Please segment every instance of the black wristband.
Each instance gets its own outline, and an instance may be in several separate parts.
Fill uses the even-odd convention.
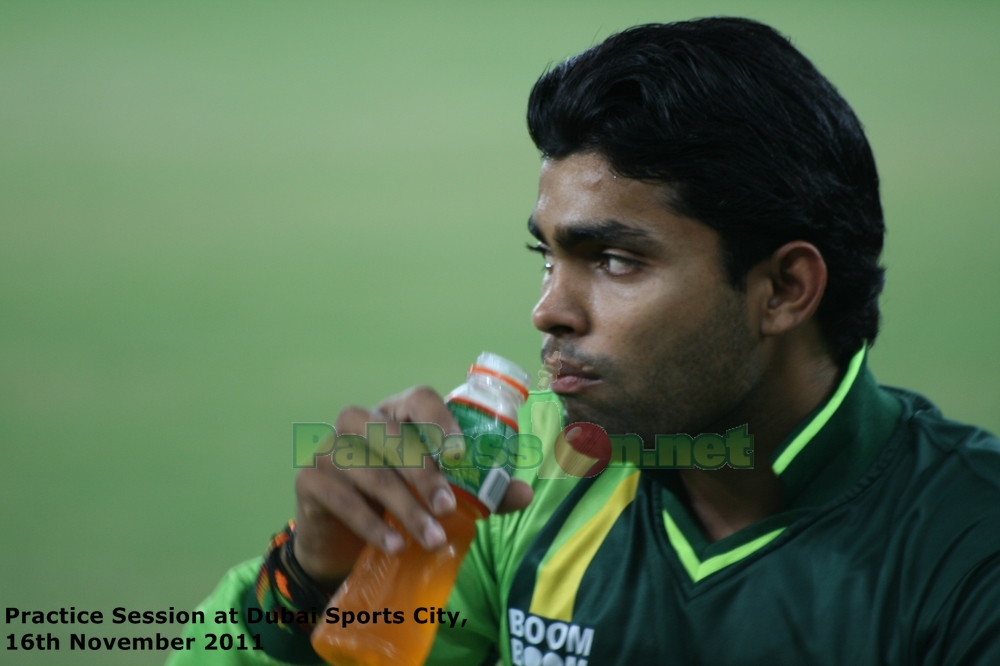
[[[321,590],[302,569],[294,556],[294,522],[290,521],[283,531],[272,538],[255,584],[246,591],[243,604],[248,622],[260,635],[262,647],[267,654],[281,661],[294,664],[323,664],[322,660],[312,648],[310,640],[311,631],[322,615],[331,595]]]

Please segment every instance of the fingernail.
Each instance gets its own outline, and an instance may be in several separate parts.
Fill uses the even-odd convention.
[[[403,539],[397,532],[390,532],[385,536],[384,543],[385,549],[388,554],[394,554],[402,550],[405,544]]]
[[[447,488],[440,488],[435,494],[432,501],[432,508],[435,513],[439,515],[449,513],[456,508],[456,503],[453,493]]]
[[[435,522],[429,522],[425,528],[423,533],[425,545],[429,548],[437,548],[444,544],[446,540],[446,536],[441,526]]]

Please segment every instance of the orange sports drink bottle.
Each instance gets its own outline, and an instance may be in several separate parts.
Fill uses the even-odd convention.
[[[457,510],[439,520],[448,538],[445,547],[429,552],[413,540],[393,517],[387,513],[386,520],[406,540],[402,551],[391,556],[367,544],[348,576],[326,607],[329,611],[311,635],[313,648],[324,660],[336,666],[417,666],[425,662],[439,625],[437,611],[444,608],[455,582],[460,565],[476,533],[475,521],[496,511],[510,483],[510,476],[502,465],[490,466],[491,453],[504,451],[503,441],[517,433],[517,408],[527,400],[529,375],[515,364],[494,354],[483,352],[469,370],[466,382],[444,398],[462,431],[462,447],[454,446],[456,436],[446,437],[437,459],[456,496]],[[334,614],[340,622],[330,621]]]

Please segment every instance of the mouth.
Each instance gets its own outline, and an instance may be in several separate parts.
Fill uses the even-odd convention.
[[[601,382],[599,376],[586,368],[574,365],[561,359],[558,374],[551,380],[550,387],[553,392],[560,395],[568,395],[581,393]]]
[[[600,383],[600,379],[593,379],[575,375],[560,375],[550,383],[550,389],[557,394],[562,395],[578,394],[595,385]]]

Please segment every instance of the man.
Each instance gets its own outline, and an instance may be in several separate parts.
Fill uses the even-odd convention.
[[[563,407],[564,423],[591,422],[611,433],[637,433],[649,447],[666,435],[745,432],[753,437],[754,468],[647,470],[617,466],[589,479],[537,479],[527,472],[510,488],[501,514],[483,522],[449,603],[469,624],[440,630],[428,663],[585,664],[1000,664],[1000,441],[980,430],[947,421],[921,396],[876,385],[864,359],[877,334],[883,272],[878,263],[884,231],[874,160],[858,120],[838,93],[790,43],[767,26],[741,19],[711,19],[628,29],[544,74],[529,98],[528,130],[544,156],[537,204],[528,224],[546,268],[532,323],[544,334],[543,357],[560,356],[551,388]],[[327,459],[299,475],[297,525],[278,536],[267,558],[235,569],[205,604],[206,610],[320,606],[345,577],[365,541],[393,553],[404,539],[381,519],[387,509],[424,548],[438,548],[445,537],[435,518],[454,510],[454,497],[437,469],[339,470]],[[458,429],[437,393],[415,388],[369,409],[349,407],[338,416],[337,432],[363,434],[368,422],[435,422],[451,433]],[[262,625],[264,651],[288,663],[316,663],[305,632],[292,624],[274,630]],[[251,652],[179,654],[175,663],[275,663]],[[522,423],[549,445],[564,424],[531,422],[528,409],[556,397],[544,392],[530,398]],[[234,622],[233,633],[258,632]]]

